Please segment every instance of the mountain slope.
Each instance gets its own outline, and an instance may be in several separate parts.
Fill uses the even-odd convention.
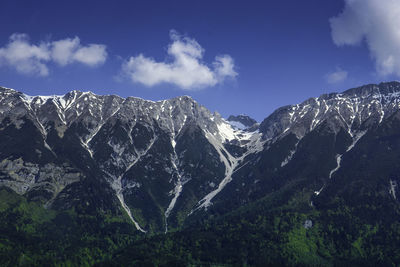
[[[217,114],[212,114],[189,97],[181,97],[164,101],[153,102],[131,97],[125,99],[115,96],[98,96],[88,92],[73,91],[63,96],[31,97],[10,89],[1,88],[0,117],[5,125],[4,138],[19,142],[25,147],[29,142],[23,138],[32,138],[36,144],[28,149],[15,151],[11,149],[22,145],[10,143],[1,150],[8,153],[1,156],[4,177],[0,182],[21,194],[30,195],[36,200],[40,200],[47,206],[58,206],[71,207],[76,205],[67,199],[80,195],[77,184],[92,177],[102,183],[108,184],[105,188],[114,197],[106,197],[111,201],[103,200],[102,204],[112,206],[117,211],[121,206],[137,229],[143,232],[150,231],[166,231],[169,219],[173,228],[183,224],[187,215],[198,207],[197,202],[206,201],[201,207],[210,205],[212,199],[230,180],[230,172],[243,160],[244,156],[260,149],[261,135],[255,132],[244,132],[234,128]],[[232,155],[223,145],[230,141],[236,141],[231,146],[243,149],[247,153],[239,157]],[[61,173],[69,169],[71,173],[54,174],[57,167]],[[54,173],[46,176],[46,169]],[[51,182],[58,176],[65,177]],[[198,172],[205,167],[207,172]],[[197,147],[195,151],[187,148]],[[25,137],[15,137],[19,134]],[[30,130],[32,134],[26,135]],[[12,170],[13,176],[9,175]]]
[[[232,175],[232,180],[214,200],[214,204],[205,212],[198,213],[183,230],[166,236],[158,236],[134,243],[114,256],[113,263],[147,263],[184,265],[188,262],[200,265],[242,265],[259,266],[272,265],[307,266],[311,265],[336,266],[350,265],[355,266],[395,266],[400,258],[398,243],[400,232],[400,207],[397,193],[398,187],[400,126],[399,99],[400,83],[394,82],[365,86],[349,90],[341,94],[331,94],[308,100],[300,104],[279,109],[263,121],[260,126],[265,143],[263,151],[248,156],[247,163]]]
[[[317,98],[312,98],[300,104],[284,107],[277,110],[264,120],[260,126],[265,144],[262,152],[251,155],[248,159],[249,163],[234,174],[233,180],[219,197],[221,201],[221,212],[255,200],[287,184],[302,181],[304,189],[317,196],[329,186],[335,183],[336,178],[341,172],[343,166],[354,166],[359,159],[349,157],[360,145],[364,147],[364,141],[374,130],[387,128],[387,123],[395,118],[400,106],[400,83],[395,82],[376,85],[369,85],[346,91],[340,94],[323,95]],[[384,169],[388,172],[395,173],[399,171],[397,164],[386,164]],[[365,171],[369,171],[370,166],[365,166]],[[389,181],[387,181],[387,185],[389,189]],[[397,182],[393,180],[393,184]]]
[[[2,219],[5,223],[14,218],[24,225],[30,219],[34,230],[49,226],[49,231],[28,232],[33,228],[20,229],[11,222],[2,238],[10,241],[6,247],[10,252],[17,242],[8,233],[17,232],[29,242],[36,239],[46,245],[46,236],[71,231],[68,223],[58,231],[51,227],[63,217],[75,225],[70,242],[80,243],[72,253],[79,259],[89,259],[83,252],[94,241],[88,265],[101,261],[111,264],[114,260],[110,258],[113,252],[117,264],[191,264],[274,265],[342,265],[349,262],[355,265],[391,265],[399,260],[398,244],[400,211],[398,196],[400,145],[400,82],[365,86],[309,99],[300,104],[278,108],[259,125],[246,116],[233,116],[226,120],[216,113],[212,113],[187,96],[156,102],[131,97],[99,96],[89,92],[72,91],[63,96],[31,97],[11,89],[0,88],[0,185],[5,187],[0,195],[3,200]],[[112,239],[105,248],[100,245],[104,235]],[[25,212],[25,205],[33,205],[35,214]],[[35,220],[36,213],[45,214],[46,221]],[[23,248],[16,248],[16,255],[20,255]],[[58,249],[52,253],[62,255],[62,250]],[[57,248],[66,246],[57,242]]]

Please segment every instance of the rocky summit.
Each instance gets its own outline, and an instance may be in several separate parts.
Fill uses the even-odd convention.
[[[19,194],[29,196],[29,200],[41,201],[47,207],[72,207],[74,201],[78,201],[82,194],[80,184],[89,179],[105,185],[109,195],[103,203],[117,210],[121,206],[139,231],[168,231],[168,226],[177,227],[182,225],[188,215],[200,209],[210,206],[214,197],[230,182],[233,171],[245,162],[245,156],[261,150],[264,142],[257,131],[249,132],[234,128],[217,113],[212,113],[187,96],[156,102],[130,97],[125,99],[117,96],[101,96],[88,92],[73,91],[62,96],[28,96],[10,89],[2,88],[0,92],[0,101],[1,138],[10,142],[2,142],[1,153],[1,176],[0,184],[10,188]],[[231,151],[226,145],[240,151],[240,155]]]
[[[255,265],[266,263],[338,265],[345,263],[391,264],[400,261],[398,249],[386,244],[397,244],[399,233],[400,206],[397,193],[400,180],[400,82],[364,85],[339,93],[325,94],[298,104],[279,108],[260,123],[245,115],[231,116],[226,120],[217,113],[212,113],[188,96],[184,96],[156,102],[133,97],[123,98],[113,95],[97,95],[90,92],[73,91],[61,96],[29,96],[12,89],[0,88],[0,190],[2,221],[8,230],[29,241],[40,240],[42,248],[48,246],[45,240],[50,236],[68,236],[63,244],[52,241],[56,248],[54,255],[81,240],[72,253],[77,262],[90,257],[93,263],[131,263],[146,264],[148,258],[157,258],[161,263],[228,264],[239,262]],[[20,255],[12,234],[3,238]],[[157,255],[145,249],[154,246],[159,248]],[[96,242],[106,237],[110,240],[104,246]],[[89,247],[97,248],[84,255],[82,251]],[[259,258],[256,252],[264,249],[265,254]],[[238,246],[242,248],[241,253],[233,253]],[[214,241],[210,248],[202,247]],[[58,263],[66,262],[60,257]],[[109,256],[99,255],[101,251]],[[185,239],[190,232],[191,238]]]

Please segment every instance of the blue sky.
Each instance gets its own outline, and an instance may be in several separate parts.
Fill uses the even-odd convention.
[[[394,0],[347,0],[215,1],[14,1],[2,0],[0,6],[0,85],[16,89],[31,95],[63,94],[74,89],[89,91],[100,94],[117,94],[123,96],[136,96],[153,100],[159,100],[181,95],[189,95],[211,110],[220,112],[224,116],[245,113],[260,121],[280,106],[297,103],[311,97],[330,92],[336,92],[360,85],[397,79],[400,74],[400,54],[397,50],[400,38],[397,29],[400,5]]]

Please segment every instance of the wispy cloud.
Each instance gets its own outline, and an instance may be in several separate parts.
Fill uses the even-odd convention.
[[[382,75],[395,74],[400,76],[400,33],[399,29],[400,21],[400,2],[397,0],[345,0],[345,6],[343,11],[336,17],[330,19],[333,40],[335,44],[339,46],[348,45],[357,45],[361,43],[365,40],[368,46],[371,56],[375,59],[377,72]]]
[[[135,57],[131,57],[123,63],[122,68],[123,73],[129,77],[132,82],[140,83],[150,87],[163,83],[174,84],[182,89],[189,90],[213,86],[224,81],[228,77],[236,77],[237,73],[234,69],[235,67],[233,58],[228,55],[220,55],[215,57],[215,61],[211,64],[212,68],[206,65],[202,60],[204,54],[204,50],[197,41],[188,37],[183,37],[173,30],[170,33],[171,43],[168,48],[168,54],[173,60],[169,62],[156,62],[153,58],[145,57],[142,53]]]
[[[326,81],[330,84],[333,84],[341,82],[347,79],[348,75],[348,72],[344,70],[340,69],[342,68],[337,68],[336,71],[332,72],[329,73],[325,75],[325,77]]]
[[[28,35],[16,33],[10,36],[8,44],[0,48],[0,66],[5,65],[14,68],[18,72],[24,74],[43,76],[47,76],[49,73],[49,63],[54,62],[61,66],[63,66],[77,62],[83,64],[90,66],[97,66],[103,64],[106,60],[107,57],[106,46],[98,44],[81,45],[79,37],[71,38],[50,42],[41,42],[38,44],[31,44]]]

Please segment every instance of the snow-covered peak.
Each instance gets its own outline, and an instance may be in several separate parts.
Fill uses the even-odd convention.
[[[209,132],[218,139],[220,143],[230,142],[243,139],[243,137],[249,135],[242,131],[246,127],[233,127],[231,123],[222,118],[220,114],[216,112],[212,113],[205,107],[200,105],[189,96],[181,96],[170,99],[159,101],[152,101],[134,97],[123,98],[115,95],[97,95],[91,92],[84,92],[76,90],[68,92],[64,95],[32,96],[20,93],[16,91],[6,91],[12,93],[16,96],[13,101],[20,101],[25,110],[23,114],[28,113],[33,117],[38,118],[34,120],[42,128],[44,133],[54,124],[60,136],[63,136],[63,132],[74,123],[80,123],[86,128],[88,133],[82,132],[82,140],[90,140],[108,120],[114,121],[119,120],[132,126],[138,122],[143,123],[151,127],[158,127],[170,134],[172,139],[176,138],[187,123],[195,124],[205,132]],[[9,108],[9,112],[4,113],[5,117],[13,109]],[[12,107],[16,106],[15,102],[10,104]]]
[[[260,131],[263,132],[266,139],[275,139],[287,134],[292,133],[299,138],[323,124],[331,131],[336,132],[342,129],[348,132],[351,136],[367,127],[381,123],[386,118],[392,114],[400,108],[400,83],[395,82],[383,83],[376,85],[368,85],[348,90],[342,93],[325,94],[315,98],[311,98],[299,104],[287,106],[278,109],[263,121],[260,126]]]

